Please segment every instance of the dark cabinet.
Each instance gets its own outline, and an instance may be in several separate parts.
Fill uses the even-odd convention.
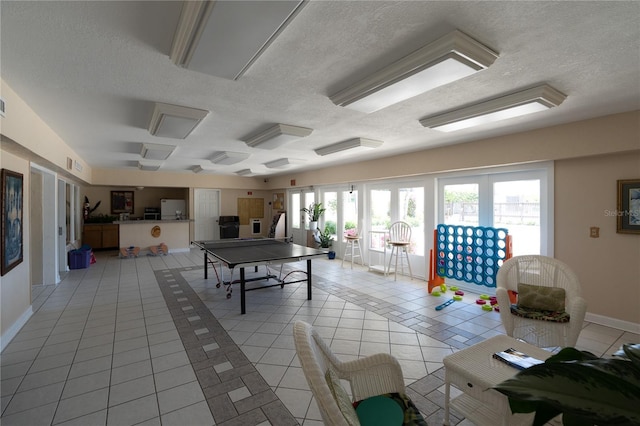
[[[83,244],[89,245],[92,249],[119,248],[119,225],[115,224],[85,224],[83,228],[83,239],[82,237]]]

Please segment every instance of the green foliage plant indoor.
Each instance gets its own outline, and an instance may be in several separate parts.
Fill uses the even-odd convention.
[[[564,348],[544,362],[521,371],[513,377],[497,385],[494,389],[508,396],[512,413],[528,413],[535,412],[534,426],[541,426],[561,413],[564,426],[582,426],[595,425],[602,426],[623,425],[627,426],[640,425],[640,344],[624,344],[620,355],[612,358],[599,358],[591,353],[573,348]]]
[[[323,213],[327,210],[324,208],[322,203],[318,202],[314,202],[309,205],[309,207],[305,207],[301,209],[301,211],[307,213],[310,222],[318,222]]]

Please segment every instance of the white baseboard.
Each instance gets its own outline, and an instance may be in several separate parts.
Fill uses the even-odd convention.
[[[20,330],[26,323],[33,314],[32,306],[29,306],[21,316],[14,323],[0,338],[0,352],[3,351],[6,347],[18,333]]]
[[[595,314],[590,313],[586,313],[585,317],[585,321],[595,323],[601,325],[618,329],[637,334],[640,334],[640,324]]]

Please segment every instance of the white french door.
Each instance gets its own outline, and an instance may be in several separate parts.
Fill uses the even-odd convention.
[[[291,231],[291,236],[295,244],[307,245],[307,231],[309,228],[309,222],[307,214],[300,210],[304,207],[308,207],[311,203],[315,202],[315,193],[310,189],[302,189],[298,190],[288,190],[288,204],[290,207],[290,213],[288,216],[288,227]]]
[[[373,186],[369,188],[367,204],[369,208],[369,230],[373,231],[366,241],[371,252],[369,253],[372,263],[381,264],[389,261],[384,252],[384,242],[378,241],[395,221],[406,221],[411,227],[411,244],[409,248],[409,257],[414,277],[420,277],[425,278],[427,275],[425,250],[425,189],[424,182],[399,182]]]

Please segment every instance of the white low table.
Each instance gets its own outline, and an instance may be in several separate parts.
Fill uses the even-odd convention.
[[[514,348],[532,357],[544,360],[551,356],[550,352],[504,335],[499,335],[443,358],[445,369],[445,411],[444,424],[449,426],[449,412],[451,406],[477,425],[495,426],[532,425],[534,413],[520,414],[511,414],[507,397],[491,388],[518,373],[517,369],[493,358],[493,354],[509,348]],[[452,384],[463,393],[459,396],[450,400],[450,388]]]

